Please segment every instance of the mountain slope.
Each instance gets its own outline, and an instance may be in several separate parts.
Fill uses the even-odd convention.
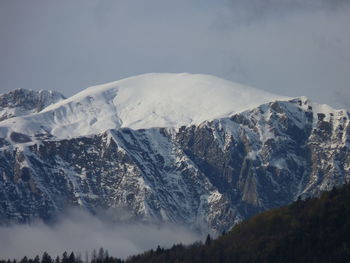
[[[304,201],[298,200],[289,206],[265,212],[239,224],[228,233],[204,245],[195,244],[187,248],[180,245],[175,245],[170,249],[159,249],[129,258],[126,262],[131,263],[154,262],[212,262],[235,262],[239,263],[248,262],[341,262],[348,262],[350,254],[350,186],[346,185],[341,189],[334,189],[330,192],[322,194],[320,198],[308,199]]]

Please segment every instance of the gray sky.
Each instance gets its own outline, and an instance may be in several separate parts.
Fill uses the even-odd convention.
[[[80,91],[89,86],[103,83],[138,74],[152,72],[183,72],[211,74],[284,95],[294,96],[305,95],[319,102],[350,108],[350,1],[346,0],[185,0],[172,1],[168,0],[127,1],[115,0],[0,0],[0,93],[17,88],[40,89],[51,89],[59,91],[68,96]]]

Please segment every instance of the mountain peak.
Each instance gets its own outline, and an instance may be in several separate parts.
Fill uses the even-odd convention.
[[[59,112],[59,116],[65,119],[65,123],[70,122],[67,118],[75,123],[79,122],[80,131],[86,131],[86,134],[96,132],[95,128],[100,127],[104,129],[127,127],[135,129],[157,127],[179,127],[185,125],[198,124],[206,120],[227,116],[233,113],[249,109],[270,101],[287,98],[208,75],[183,73],[179,74],[157,73],[152,73],[132,77],[101,85],[90,87],[68,99],[48,107],[44,112]]]

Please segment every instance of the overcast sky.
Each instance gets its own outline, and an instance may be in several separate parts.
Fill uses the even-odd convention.
[[[346,0],[181,0],[174,1],[164,0],[124,0],[62,0],[58,1],[42,0],[0,0],[0,93],[19,88],[57,90],[68,96],[80,91],[91,85],[100,84],[143,73],[154,72],[183,72],[211,74],[284,95],[294,96],[305,95],[319,102],[350,108],[350,1]]]

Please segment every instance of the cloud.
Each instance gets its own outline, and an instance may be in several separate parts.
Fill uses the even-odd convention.
[[[237,18],[241,19],[246,22],[250,20],[257,21],[257,20],[271,17],[276,16],[292,15],[298,13],[305,13],[317,11],[325,11],[330,12],[337,11],[341,8],[349,5],[349,1],[345,0],[252,0],[248,1],[240,0],[227,0],[228,6],[230,10],[235,16]]]
[[[118,257],[123,258],[158,246],[169,247],[176,243],[189,244],[201,238],[197,233],[189,230],[185,226],[170,225],[172,224],[160,226],[140,223],[124,224],[118,224],[93,216],[81,211],[73,210],[66,215],[60,218],[56,224],[50,226],[39,222],[29,225],[16,225],[5,227],[0,227],[0,251],[1,259],[14,258],[20,259],[24,256],[29,256],[33,257],[38,254],[40,257],[45,250],[52,256],[61,256],[64,251],[79,253],[84,256],[87,250],[90,254],[94,249],[98,250],[101,247],[108,250],[109,254]]]
[[[80,91],[89,86],[103,83],[138,74],[152,72],[183,72],[212,74],[272,92],[292,96],[306,95],[316,102],[328,103],[336,107],[347,107],[343,102],[349,99],[350,37],[347,31],[350,20],[350,0],[224,0],[214,1],[204,0],[200,2],[194,0],[164,1],[157,0],[141,1],[82,0],[72,1],[65,0],[52,2],[33,0],[36,4],[14,0],[0,2],[0,32],[2,39],[0,46],[0,92],[7,91],[15,88],[50,89],[58,90],[68,96]],[[335,93],[340,93],[347,98],[339,100]]]
[[[217,30],[221,35],[225,35],[225,43],[223,47],[225,55],[232,64],[226,68],[231,68],[231,72],[227,72],[227,78],[240,81],[256,87],[290,96],[306,95],[316,102],[327,103],[335,107],[343,107],[348,108],[348,104],[344,102],[350,99],[350,94],[349,90],[350,78],[347,72],[350,65],[350,38],[345,25],[350,24],[350,1],[311,0],[307,1],[291,0],[276,1],[272,0],[252,1],[237,1],[228,1],[228,8],[222,12],[216,23]],[[342,100],[335,94],[342,94]]]

